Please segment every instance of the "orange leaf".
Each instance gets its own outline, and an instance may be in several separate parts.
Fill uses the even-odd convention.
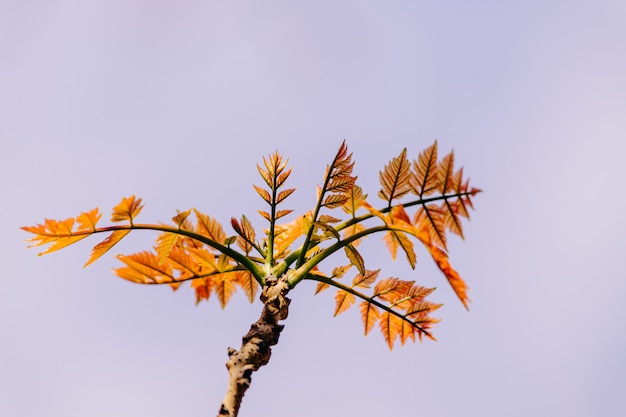
[[[196,215],[197,221],[196,232],[220,244],[222,244],[226,238],[226,235],[220,223],[216,220],[210,216],[193,209]]]
[[[401,344],[403,347],[405,343],[410,337],[415,343],[415,333],[416,329],[414,325],[402,319],[399,324],[398,335],[400,339]]]
[[[463,238],[462,224],[460,219],[458,213],[467,213],[462,202],[463,201],[459,199],[455,201],[449,201],[447,200],[442,204],[441,209],[444,214],[444,226],[453,233],[454,233]],[[462,205],[463,209],[459,209]]]
[[[324,214],[323,214],[319,216],[318,221],[320,223],[336,223],[342,220],[336,217]]]
[[[445,250],[447,241],[445,231],[445,218],[441,208],[433,204],[423,206],[416,212],[414,222],[417,229],[422,229],[424,226],[430,235],[430,240],[434,241],[437,245],[442,246]]]
[[[368,288],[375,282],[379,275],[380,269],[372,271],[366,269],[365,274],[357,274],[353,280],[352,287]]]
[[[275,214],[275,220],[277,220],[293,212],[293,210],[277,210]]]
[[[383,213],[376,209],[366,201],[362,201],[362,206],[366,208],[371,214],[382,219],[386,224],[387,222],[386,218]]]
[[[367,194],[364,196],[361,187],[355,184],[347,194],[348,198],[342,207],[343,211],[355,217],[357,211],[361,205],[362,202],[367,198]]]
[[[255,231],[251,223],[244,214],[242,216],[241,222],[238,222],[236,218],[232,217],[231,220],[231,225],[235,231],[239,236],[236,241],[238,246],[247,253],[251,251],[253,243],[255,239]]]
[[[384,236],[384,240],[393,260],[397,259],[396,258],[398,245],[403,249],[412,268],[415,268],[416,262],[416,255],[413,248],[413,243],[403,232],[395,231],[388,231]]]
[[[270,221],[271,221],[271,215],[267,212],[263,210],[257,210],[258,213],[267,220]]]
[[[134,194],[132,196],[123,198],[119,204],[113,208],[113,213],[110,221],[117,222],[128,220],[132,224],[133,220],[141,211],[143,207],[141,204],[142,198],[136,198]]]
[[[388,345],[391,351],[393,349],[393,345],[396,339],[399,335],[402,327],[403,320],[395,315],[390,313],[384,310],[381,314],[379,322],[379,326],[384,338]]]
[[[376,307],[367,301],[361,302],[359,307],[360,309],[361,315],[364,325],[364,332],[366,336],[369,333],[376,323],[380,317],[380,313]]]
[[[443,272],[456,294],[467,310],[469,309],[468,305],[469,299],[467,292],[468,288],[465,282],[449,263],[448,256],[442,249],[433,246],[428,247],[428,248],[439,269]]]
[[[271,205],[271,197],[268,191],[262,188],[255,185],[253,185],[254,188],[261,197],[264,200],[269,204]]]
[[[196,295],[196,305],[200,303],[203,300],[208,300],[210,296],[211,292],[213,288],[213,277],[208,277],[206,278],[196,279],[192,281],[192,287],[195,291]]]
[[[100,219],[102,215],[99,213],[98,208],[94,208],[93,210],[86,212],[81,213],[77,218],[79,225],[78,231],[86,230],[95,231],[96,225]]]
[[[278,194],[276,198],[276,204],[278,204],[285,200],[288,197],[297,189],[294,188],[290,189],[284,190],[279,193]]]
[[[283,168],[281,168],[280,172],[276,179],[276,183],[275,185],[276,189],[281,187],[292,172],[292,168],[290,168],[286,171],[283,172],[284,166],[285,166],[286,162],[282,165]]]
[[[353,305],[355,301],[355,297],[353,294],[343,290],[338,290],[335,295],[336,306],[335,308],[334,317],[344,312],[348,309]]]
[[[324,200],[322,204],[323,207],[326,207],[330,209],[333,209],[341,206],[348,201],[348,197],[347,197],[342,194],[329,194]]]
[[[240,286],[248,298],[251,304],[254,302],[256,293],[257,293],[259,287],[258,283],[252,274],[248,271],[236,271],[237,277],[237,281]]]
[[[349,200],[351,191],[355,184],[356,177],[351,175],[353,170],[354,164],[351,160],[352,154],[348,154],[348,149],[344,140],[332,163],[326,169],[326,171],[323,190],[318,187],[318,198],[327,193],[329,193],[324,199],[320,206],[332,209],[343,206]]]
[[[342,175],[337,176],[330,180],[326,188],[327,192],[346,194],[348,194],[355,185],[356,178],[349,175],[342,174]],[[349,167],[351,171],[354,164],[353,163]]]
[[[379,281],[376,285],[374,289],[374,296],[378,297],[383,300],[388,302],[393,303],[411,288],[414,282],[412,281],[404,281],[397,278],[388,278]]]
[[[451,152],[443,158],[439,165],[438,173],[439,183],[439,191],[443,194],[447,193],[454,190],[454,156],[453,152]]]
[[[176,223],[176,225],[180,228],[183,224],[191,212],[191,209],[188,210],[180,213],[180,210],[176,216],[172,217],[172,221]]]
[[[431,194],[436,191],[439,185],[439,180],[437,160],[437,140],[435,143],[418,155],[418,160],[413,162],[413,166],[415,174],[411,182],[414,193],[421,197]]]
[[[379,197],[388,202],[390,208],[392,200],[400,198],[411,191],[410,181],[411,175],[410,165],[406,155],[407,151],[405,147],[398,157],[392,159],[384,168],[384,170],[379,172],[379,175],[382,188],[379,193]]]
[[[83,267],[86,267],[102,256],[105,253],[109,250],[131,231],[129,230],[115,230],[103,241],[96,245],[93,249],[90,257]]]
[[[87,237],[89,233],[73,235],[72,230],[75,222],[75,218],[69,218],[65,220],[60,221],[49,219],[45,219],[44,224],[39,224],[35,226],[30,226],[22,227],[23,230],[35,234],[33,238],[27,240],[27,242],[33,242],[28,248],[52,243],[47,249],[37,255],[43,255],[63,248]]]

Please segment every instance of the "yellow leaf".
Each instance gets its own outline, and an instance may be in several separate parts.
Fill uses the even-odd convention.
[[[81,240],[87,237],[89,235],[85,234],[83,235],[76,235],[63,237],[59,237],[45,250],[39,253],[38,253],[39,256],[53,252],[68,246]]]
[[[292,243],[307,231],[303,231],[305,216],[300,216],[291,222],[286,224],[278,225],[275,227],[274,246],[274,258],[277,260],[287,255],[289,249]]]
[[[130,255],[118,255],[117,258],[127,266],[114,269],[115,273],[122,278],[137,283],[144,284],[148,284],[168,282],[172,282],[175,280],[170,266],[166,264],[159,264],[157,257],[151,252],[144,251]]]
[[[179,237],[179,235],[172,233],[167,233],[167,232],[159,235],[157,239],[157,243],[156,250],[158,256],[158,260],[159,264],[163,264],[169,256],[170,252],[176,243]]]
[[[228,302],[236,291],[237,274],[231,273],[222,273],[212,277],[214,291],[220,303],[222,310]]]
[[[367,228],[361,223],[356,223],[342,230],[343,235],[343,239],[346,239],[361,232]],[[351,242],[352,246],[356,247],[361,243],[361,239],[358,239]]]
[[[350,264],[348,265],[340,266],[333,268],[330,278],[339,278],[343,277],[348,270],[354,265]]]
[[[315,290],[314,295],[316,295],[321,292],[327,289],[328,289],[329,286],[330,285],[324,282],[318,282]]]
[[[364,262],[362,257],[356,249],[351,245],[346,245],[344,248],[346,254],[352,265],[354,265],[360,273],[364,275],[365,271]]]
[[[200,264],[182,248],[176,244],[171,250],[168,257],[164,260],[173,268],[181,273],[176,279],[180,280],[189,278],[210,272]]]
[[[207,269],[203,273],[209,273],[213,272],[217,270],[217,266],[215,260],[215,255],[204,248],[194,248],[188,247],[187,249],[195,261],[204,269]]]

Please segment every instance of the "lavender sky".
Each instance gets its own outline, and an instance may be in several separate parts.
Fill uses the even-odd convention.
[[[367,268],[438,288],[430,299],[444,303],[435,333],[439,341],[399,347],[390,352],[377,330],[365,338],[357,308],[333,319],[333,293],[313,296],[314,284],[304,283],[292,292],[292,309],[270,364],[255,374],[240,416],[524,416],[626,416],[625,248],[626,112],[626,4],[622,1],[318,1],[314,2],[161,0],[0,0],[0,182],[3,192],[0,221],[2,272],[0,280],[0,415],[14,417],[203,416],[215,414],[226,389],[226,347],[235,347],[260,312],[260,304],[249,305],[240,292],[223,312],[214,298],[195,307],[192,290],[136,286],[113,276],[114,253],[130,253],[151,247],[155,235],[134,233],[100,261],[83,271],[93,239],[42,258],[25,248],[23,227],[50,218],[66,218],[97,206],[106,213],[124,196],[136,194],[145,200],[142,222],[166,221],[179,210],[195,207],[227,224],[231,216],[247,215],[258,228],[265,225],[255,211],[264,206],[250,184],[261,182],[254,164],[277,149],[296,167],[289,184],[299,189],[285,204],[302,213],[314,204],[315,186],[344,138],[353,153],[360,184],[375,203],[380,169],[406,146],[411,159],[437,139],[442,152],[454,149],[457,162],[484,193],[477,197],[465,241],[451,241],[451,261],[470,285],[471,309],[467,313],[422,250],[415,272],[401,259],[393,263],[378,238],[370,238],[365,247]]]

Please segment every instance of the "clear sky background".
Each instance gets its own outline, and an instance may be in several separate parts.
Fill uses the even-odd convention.
[[[0,0],[0,184],[2,188],[0,253],[3,269],[0,281],[0,415],[10,417],[154,417],[214,415],[226,389],[226,347],[239,347],[240,339],[259,314],[260,304],[249,305],[240,292],[223,312],[214,298],[196,307],[192,290],[136,286],[113,276],[113,253],[83,271],[82,267],[97,238],[41,258],[25,247],[22,227],[50,218],[66,218],[97,206],[106,213],[124,196],[136,194],[145,200],[142,222],[168,221],[177,209],[198,208],[223,222],[245,213],[261,228],[264,221],[254,213],[264,205],[250,185],[261,182],[254,164],[277,149],[296,167],[289,183],[299,189],[286,204],[302,213],[314,204],[315,186],[344,138],[353,152],[360,184],[376,202],[379,170],[406,146],[412,159],[437,138],[441,151],[453,150],[475,186],[484,189],[465,228],[466,241],[453,240],[450,259],[471,287],[471,312],[466,312],[424,251],[414,272],[401,260],[393,264],[380,241],[368,239],[367,267],[438,288],[430,299],[444,303],[435,333],[439,341],[399,347],[390,352],[377,330],[365,338],[357,308],[333,319],[333,293],[313,296],[314,285],[305,283],[293,290],[291,314],[269,365],[255,374],[240,416],[541,416],[626,416],[625,248],[626,112],[626,4],[622,1],[369,1],[233,2],[144,0],[72,1]],[[112,252],[130,253],[150,247],[155,235],[133,233]]]

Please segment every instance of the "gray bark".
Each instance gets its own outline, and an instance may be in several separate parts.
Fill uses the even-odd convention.
[[[265,280],[265,284],[260,298],[264,305],[260,318],[252,325],[249,331],[242,339],[242,344],[239,351],[229,347],[228,352],[229,358],[226,364],[229,374],[229,383],[225,397],[220,407],[218,417],[237,417],[242,399],[251,382],[251,375],[262,366],[268,363],[271,355],[271,347],[277,344],[281,332],[284,326],[277,323],[287,318],[290,300],[286,296],[290,289],[284,276],[280,278],[269,276]]]

